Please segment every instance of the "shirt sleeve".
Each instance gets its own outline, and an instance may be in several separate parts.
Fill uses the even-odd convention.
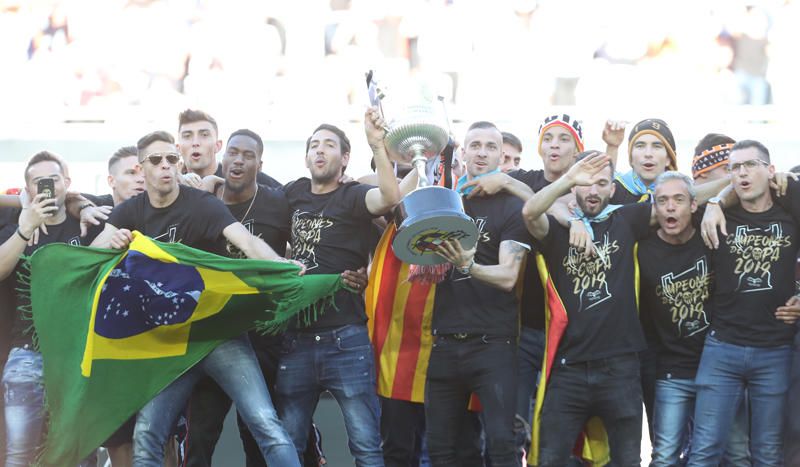
[[[136,214],[137,210],[137,204],[141,199],[138,195],[125,201],[114,207],[106,223],[112,225],[118,229],[123,229],[134,230],[137,224],[137,218]]]
[[[522,201],[516,198],[508,197],[506,204],[506,210],[507,214],[501,235],[501,242],[505,240],[512,240],[531,247],[532,241],[532,237],[529,233],[522,217]]]
[[[82,196],[97,206],[113,206],[113,197],[110,195],[94,195],[86,193],[81,193]]]
[[[537,239],[533,236],[532,240],[533,244],[536,249],[544,254],[546,251],[550,251],[555,245],[555,240],[558,235],[564,235],[566,230],[568,236],[568,231],[558,223],[555,217],[549,214],[546,214],[549,224],[548,234],[542,239]]]
[[[205,225],[206,229],[205,236],[207,240],[213,241],[221,237],[224,229],[237,222],[224,203],[214,196],[209,193],[204,192],[199,201],[198,211],[201,212],[204,218],[201,225]]]
[[[272,177],[263,172],[258,171],[257,176],[257,182],[258,184],[266,186],[270,188],[281,188],[283,185]]]
[[[361,184],[357,182],[352,182],[345,187],[348,205],[352,206],[353,214],[359,218],[363,218],[372,219],[379,216],[372,214],[368,209],[366,203],[366,195],[368,191],[377,187],[366,184]]]
[[[777,204],[787,211],[794,217],[796,222],[800,223],[800,181],[796,181],[790,178],[788,182],[787,193],[781,197],[775,197]]]

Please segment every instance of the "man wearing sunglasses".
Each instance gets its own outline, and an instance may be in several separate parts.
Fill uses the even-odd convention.
[[[712,250],[711,259],[716,271],[715,288],[712,298],[715,312],[705,343],[696,379],[697,392],[693,445],[689,463],[690,467],[718,465],[725,446],[727,435],[746,388],[751,408],[750,448],[754,465],[782,465],[783,425],[791,362],[791,345],[795,335],[800,299],[796,294],[794,279],[795,264],[800,244],[800,183],[790,180],[785,197],[773,198],[769,182],[776,176],[767,148],[757,141],[745,140],[735,144],[731,150],[728,163],[732,186],[723,190],[724,198],[710,199],[700,234]],[[720,214],[719,209],[725,207],[725,219],[718,234],[715,222],[707,222]]]
[[[169,133],[158,131],[144,136],[137,143],[137,149],[144,173],[146,191],[122,203],[113,210],[103,231],[91,245],[125,249],[132,239],[131,230],[137,230],[155,239],[166,242],[177,242],[206,251],[223,253],[223,237],[250,259],[283,260],[276,252],[260,239],[252,235],[231,213],[222,202],[209,193],[178,184],[178,163],[181,157],[175,150],[175,141]],[[164,445],[181,410],[185,405],[196,382],[206,375],[213,377],[234,402],[255,438],[266,460],[272,465],[299,467],[299,462],[291,440],[278,419],[273,407],[254,352],[245,334],[221,344],[194,367],[163,390],[138,413],[134,436],[134,465],[159,467],[163,464]],[[237,383],[244,377],[254,383],[245,387]]]

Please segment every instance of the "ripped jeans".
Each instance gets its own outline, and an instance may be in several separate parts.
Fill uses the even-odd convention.
[[[146,466],[161,467],[163,463],[164,445],[176,422],[179,412],[185,407],[194,386],[205,375],[211,376],[233,401],[236,407],[258,444],[262,454],[269,465],[293,467],[300,467],[299,459],[289,436],[277,416],[254,352],[246,334],[222,343],[202,360],[163,390],[139,411],[135,425],[133,462],[136,467]]]
[[[16,347],[11,349],[4,369],[2,378],[4,393],[6,433],[6,467],[26,467],[32,464],[37,454],[37,449],[41,443],[45,419],[44,414],[44,397],[43,364],[41,353],[25,348]]]

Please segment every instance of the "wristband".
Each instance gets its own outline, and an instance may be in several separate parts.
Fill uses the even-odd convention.
[[[19,228],[19,226],[16,231],[16,232],[19,236],[21,238],[26,242],[28,242],[30,241],[30,237],[28,237],[24,236]]]
[[[86,202],[86,203],[80,205],[79,208],[79,212],[81,212],[85,209],[89,207],[95,207],[95,205],[94,204],[90,202]]]

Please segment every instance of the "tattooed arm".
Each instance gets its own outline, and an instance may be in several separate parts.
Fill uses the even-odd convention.
[[[511,291],[516,283],[522,263],[528,253],[529,247],[514,240],[503,240],[499,246],[499,265],[484,265],[474,262],[475,248],[468,250],[463,250],[459,241],[455,240],[450,240],[441,244],[439,248],[439,254],[459,269],[465,271],[473,279],[479,280],[493,287],[506,291]]]

